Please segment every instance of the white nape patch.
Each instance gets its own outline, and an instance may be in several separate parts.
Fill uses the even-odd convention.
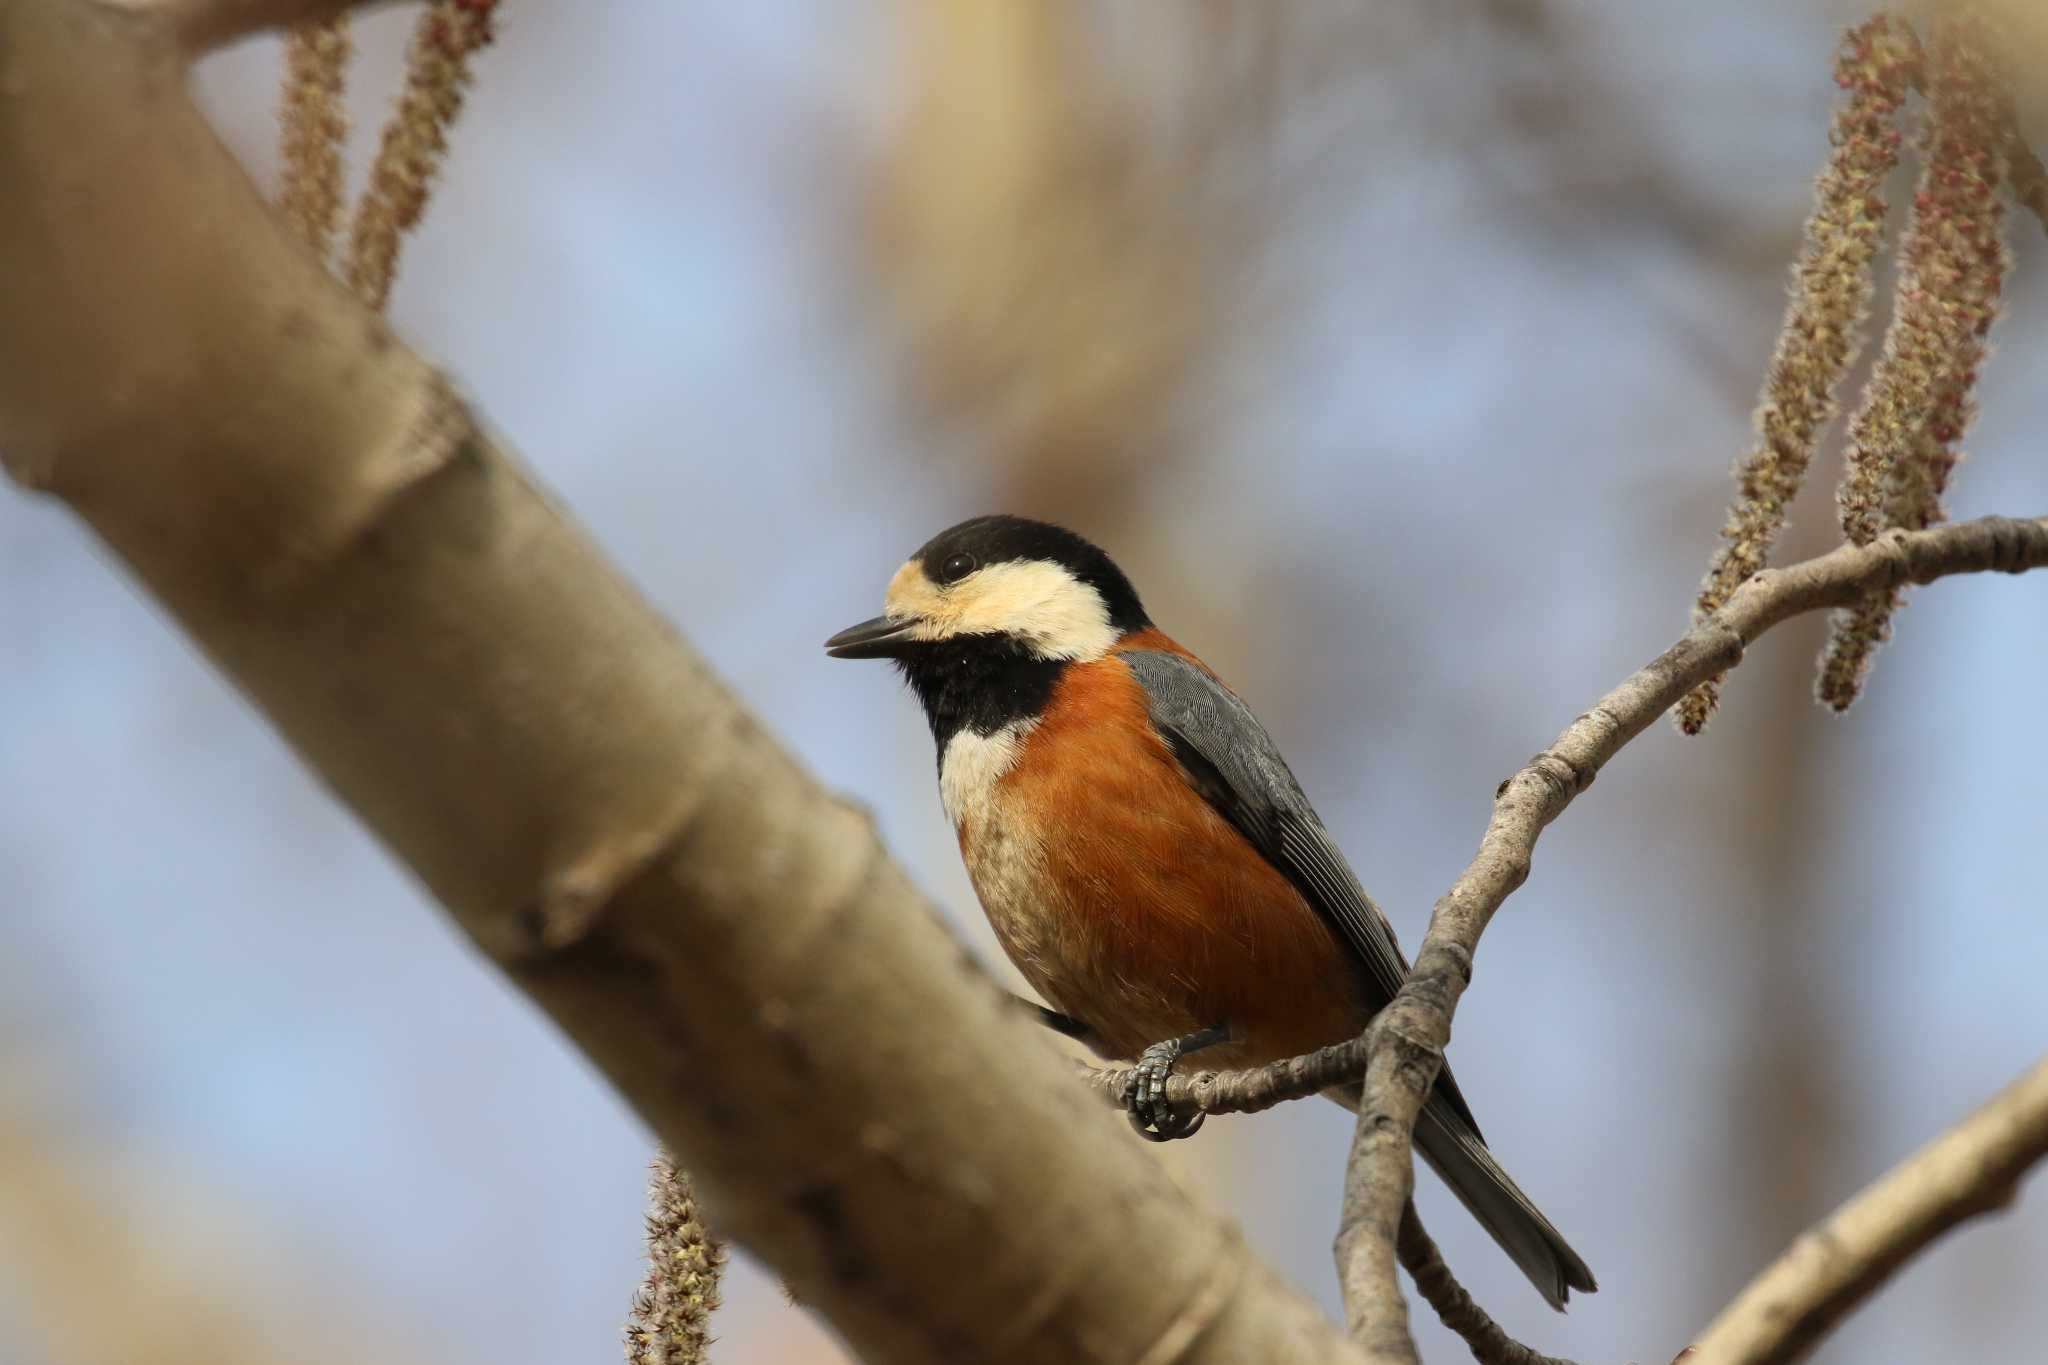
[[[1037,723],[1036,719],[1016,720],[987,735],[967,729],[958,730],[947,742],[940,764],[940,787],[943,807],[955,828],[984,828],[992,815],[997,783],[1014,765],[1022,751],[1023,742]]]
[[[906,563],[891,580],[884,611],[892,619],[916,619],[911,638],[934,641],[967,634],[1006,634],[1022,640],[1038,658],[1087,662],[1101,657],[1113,647],[1119,635],[1110,622],[1108,608],[1100,593],[1054,561],[1018,560],[989,565],[948,586],[933,583],[916,560]]]

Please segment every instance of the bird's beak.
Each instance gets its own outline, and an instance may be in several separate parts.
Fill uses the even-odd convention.
[[[831,657],[857,659],[884,658],[901,658],[915,643],[909,633],[917,623],[916,618],[893,618],[885,616],[870,619],[841,631],[825,641],[825,650]]]

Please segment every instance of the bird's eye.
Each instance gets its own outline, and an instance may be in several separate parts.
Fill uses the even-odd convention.
[[[964,552],[952,555],[943,563],[940,573],[940,582],[948,584],[955,582],[971,573],[978,567],[977,562],[973,556]]]

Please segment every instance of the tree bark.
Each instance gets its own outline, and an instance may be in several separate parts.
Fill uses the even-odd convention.
[[[259,23],[324,18],[341,4],[117,5],[89,0],[0,0],[0,447],[13,478],[66,500],[494,961],[582,1046],[697,1177],[716,1226],[764,1256],[866,1359],[911,1362],[1357,1360],[1333,1324],[1248,1252],[1234,1226],[1188,1199],[983,975],[882,848],[864,814],[820,788],[616,573],[428,365],[337,286],[267,208],[185,95],[186,56]]]

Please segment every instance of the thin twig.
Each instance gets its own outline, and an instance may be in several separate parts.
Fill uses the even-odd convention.
[[[1453,1275],[1434,1242],[1423,1227],[1412,1201],[1405,1206],[1398,1233],[1397,1250],[1402,1266],[1407,1269],[1423,1299],[1431,1305],[1444,1325],[1465,1341],[1479,1365],[1574,1365],[1571,1361],[1544,1354],[1510,1337],[1473,1299]]]
[[[1348,1334],[1377,1365],[1421,1365],[1409,1325],[1408,1311],[1395,1274],[1401,1220],[1412,1199],[1414,1179],[1412,1116],[1406,1129],[1378,1122],[1356,1124],[1346,1164],[1339,1221],[1333,1249]],[[1385,1088],[1389,1068],[1425,1062],[1411,1050],[1404,1056],[1378,1046],[1367,1058],[1365,1084]]]
[[[1357,1082],[1364,1073],[1366,1049],[1363,1037],[1349,1039],[1309,1054],[1243,1070],[1176,1073],[1167,1080],[1167,1099],[1176,1109],[1212,1114],[1257,1113],[1295,1099],[1307,1098],[1333,1086]],[[1121,1105],[1135,1071],[1125,1066],[1083,1066],[1083,1080],[1112,1103]]]
[[[2048,1157],[2048,1056],[1964,1120],[1848,1201],[1824,1222],[1804,1233],[1727,1307],[1700,1338],[1687,1365],[1773,1365],[1798,1359],[1902,1264],[1948,1230],[1974,1216],[2006,1207],[2016,1198],[2018,1181],[2030,1166]]]

